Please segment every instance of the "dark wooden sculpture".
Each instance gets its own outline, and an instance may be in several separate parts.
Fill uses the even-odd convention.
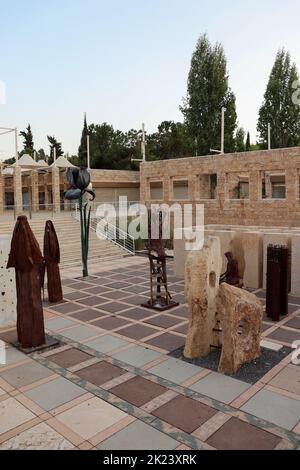
[[[281,315],[288,315],[288,299],[290,280],[289,272],[290,268],[290,254],[287,246],[279,246],[269,245],[267,253],[267,282],[266,305],[266,310],[267,316],[276,322],[281,320]]]
[[[7,268],[14,268],[16,275],[17,301],[17,326],[18,340],[22,348],[26,349],[39,347],[45,344],[45,338],[43,310],[41,295],[41,266],[43,262],[43,258],[37,241],[31,229],[25,216],[20,216],[17,220],[13,234],[11,245],[11,250],[8,261]]]
[[[151,297],[149,301],[141,306],[160,311],[168,310],[179,305],[178,303],[174,302],[168,289],[166,262],[167,257],[165,251],[162,235],[163,215],[161,211],[158,213],[154,213],[149,209],[148,216],[148,244],[147,246],[150,265],[150,285]],[[157,234],[159,238],[152,238],[152,228]]]
[[[59,244],[56,232],[52,221],[47,221],[46,223],[44,237],[44,252],[45,268],[47,272],[47,279],[48,299],[50,303],[55,303],[63,301],[63,296],[60,273],[59,267],[60,259],[60,251]]]
[[[238,261],[236,260],[231,252],[227,252],[225,255],[228,261],[226,273],[223,274],[220,279],[220,283],[226,282],[228,284],[239,288],[243,288],[244,284],[242,279],[240,278],[239,271]]]

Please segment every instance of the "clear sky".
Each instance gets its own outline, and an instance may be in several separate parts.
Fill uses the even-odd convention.
[[[231,87],[236,94],[239,124],[251,132],[253,142],[256,137],[256,125],[258,109],[262,101],[266,83],[277,49],[283,46],[288,49],[300,70],[300,0],[216,0],[212,1],[192,0],[42,0],[0,0],[0,80],[6,84],[6,105],[0,104],[0,126],[24,128],[30,121],[34,134],[36,148],[47,147],[47,133],[62,141],[65,152],[77,153],[85,110],[89,122],[108,122],[122,130],[139,127],[144,120],[148,130],[153,132],[162,120],[182,120],[179,106],[186,91],[186,83],[192,53],[199,35],[206,32],[211,40],[222,42],[227,56]],[[13,154],[13,138],[0,137],[0,159]]]

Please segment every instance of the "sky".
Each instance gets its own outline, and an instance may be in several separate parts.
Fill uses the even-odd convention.
[[[32,127],[36,148],[48,149],[47,135],[53,135],[62,142],[64,151],[73,154],[77,153],[85,111],[89,122],[107,122],[124,131],[133,128],[139,129],[144,121],[148,132],[154,132],[162,120],[183,121],[179,107],[185,94],[190,62],[197,40],[201,34],[207,33],[212,42],[218,41],[223,44],[228,61],[229,83],[236,96],[239,125],[251,132],[251,140],[255,142],[257,117],[270,71],[278,49],[285,46],[300,69],[300,0],[226,0],[203,1],[199,0],[111,0],[15,0],[11,2],[0,0],[0,127],[16,127],[23,131],[29,122]],[[14,151],[13,135],[0,138],[0,159],[10,157]],[[5,104],[1,104],[1,89],[5,83]]]

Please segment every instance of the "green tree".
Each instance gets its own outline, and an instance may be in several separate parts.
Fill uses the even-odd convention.
[[[235,141],[235,151],[238,152],[244,152],[245,150],[245,139],[246,135],[245,130],[241,127],[239,127],[236,132]]]
[[[259,112],[259,118],[257,128],[260,135],[260,144],[262,148],[267,148],[268,138],[268,122],[271,126],[271,142],[272,148],[282,148],[296,146],[300,145],[300,106],[293,103],[293,95],[295,91],[293,87],[294,83],[298,81],[299,77],[296,65],[291,63],[290,53],[282,49],[278,51],[269,79],[264,97],[264,100]]]
[[[175,123],[174,121],[163,121],[158,127],[158,132],[151,134],[147,137],[147,158],[150,160],[163,160],[187,157],[192,155],[193,149],[192,141],[190,139],[186,125],[179,122]]]
[[[43,148],[42,148],[38,150],[37,153],[37,160],[42,160],[47,161],[47,157],[45,152]]]
[[[251,149],[251,143],[250,136],[250,132],[248,132],[247,135],[246,143],[245,148],[246,152],[249,152]]]
[[[234,135],[237,124],[236,101],[235,96],[231,90],[228,83],[227,61],[225,55],[222,45],[218,43],[214,45],[210,43],[207,36],[203,35],[199,39],[191,61],[191,66],[188,78],[187,91],[187,95],[181,108],[183,113],[190,137],[193,142],[197,139],[198,152],[203,155],[209,154],[212,148],[216,149],[220,148],[221,112],[222,107],[226,107],[225,124],[225,151],[228,152],[234,151],[235,145]]]
[[[78,162],[79,166],[86,167],[87,167],[87,137],[89,134],[88,126],[87,123],[86,114],[85,112],[84,118],[84,122],[81,139],[80,145],[78,151]]]
[[[61,143],[57,141],[55,137],[47,136],[47,138],[50,144],[50,155],[48,163],[50,166],[54,161],[54,147],[56,150],[56,159],[63,155],[64,153],[62,149],[62,145]]]
[[[21,131],[19,135],[24,138],[23,145],[23,149],[20,153],[20,156],[27,154],[31,156],[32,158],[34,155],[34,147],[33,136],[30,124],[28,124],[28,126],[25,131]]]

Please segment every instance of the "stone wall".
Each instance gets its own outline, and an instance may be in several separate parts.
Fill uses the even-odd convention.
[[[150,186],[151,182],[163,182],[164,203],[173,203],[173,182],[179,179],[188,179],[188,185],[189,201],[181,200],[182,203],[203,203],[205,207],[205,224],[236,224],[254,226],[275,226],[300,227],[300,196],[299,191],[300,159],[300,147],[294,148],[221,155],[142,163],[140,178],[140,197],[142,202],[150,202],[157,203],[162,201],[151,201],[151,195]],[[268,188],[269,176],[273,174],[284,174],[286,185],[286,199],[272,199]],[[245,185],[249,184],[249,196],[242,199],[233,199],[234,194],[233,190],[239,180]],[[210,182],[208,177],[203,178],[203,175],[217,175],[217,187],[215,199],[206,199],[210,191],[208,186]],[[204,194],[206,198],[201,198]]]

